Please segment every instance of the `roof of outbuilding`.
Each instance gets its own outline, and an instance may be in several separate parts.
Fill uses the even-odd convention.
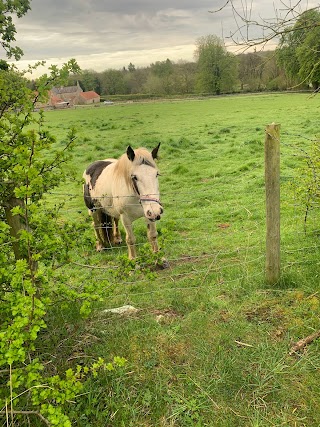
[[[60,97],[56,96],[51,96],[51,100],[52,104],[55,104],[63,101]]]
[[[86,91],[88,92],[83,92],[79,95],[82,97],[88,100],[88,99],[97,98],[95,97],[100,97],[100,95],[99,95],[94,91]]]

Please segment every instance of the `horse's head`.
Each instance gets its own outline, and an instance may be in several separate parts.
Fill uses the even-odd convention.
[[[160,144],[151,151],[151,153],[145,149],[141,148],[134,150],[129,145],[127,149],[127,156],[131,164],[130,177],[134,191],[139,199],[144,212],[145,217],[149,220],[153,222],[160,219],[163,212],[163,209],[160,200],[160,195],[158,179],[159,173],[158,169],[154,160],[156,160]]]

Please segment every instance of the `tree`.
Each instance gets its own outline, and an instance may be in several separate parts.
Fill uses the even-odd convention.
[[[162,96],[166,94],[163,85],[162,79],[152,73],[150,73],[147,77],[147,78],[143,85],[142,89],[143,93],[145,93],[149,95],[153,95]]]
[[[173,83],[173,87],[174,93],[188,94],[195,92],[195,83],[197,67],[197,63],[191,62],[179,61],[179,63],[174,65],[174,72],[172,77]]]
[[[295,24],[291,27],[287,28],[285,32],[281,35],[279,46],[277,48],[277,55],[279,63],[285,68],[287,74],[292,78],[299,77],[303,83],[311,84],[316,90],[320,84],[320,12],[316,10],[308,10],[300,15]]]
[[[0,62],[0,70],[5,70],[6,72],[9,68],[9,64],[6,61],[1,59]]]
[[[6,52],[7,57],[10,58],[14,57],[16,60],[20,59],[24,52],[18,47],[11,45],[15,40],[16,29],[11,16],[16,15],[19,19],[26,14],[30,8],[30,0],[0,0],[0,43],[2,47]]]
[[[239,55],[239,79],[241,83],[241,90],[248,90],[252,91],[261,90],[261,84],[263,69],[263,65],[264,61],[262,56],[255,52],[253,53],[248,53]]]
[[[152,82],[151,86],[156,87],[157,85],[160,90],[152,92],[155,93],[167,95],[173,93],[173,86],[172,77],[174,70],[174,65],[168,57],[165,61],[157,61],[151,64],[150,67],[151,73],[154,75],[149,77],[147,84],[150,88],[150,82]],[[160,84],[156,84],[157,81]]]
[[[135,72],[136,70],[135,65],[130,62],[128,66],[128,71],[131,72]]]
[[[10,425],[14,424],[15,414],[22,414],[29,409],[43,420],[50,421],[66,426],[71,425],[59,406],[55,407],[51,402],[58,398],[63,405],[65,391],[68,387],[74,397],[80,389],[81,385],[75,373],[71,371],[68,379],[46,376],[44,367],[34,355],[36,339],[40,330],[46,327],[44,319],[51,288],[47,280],[52,274],[51,267],[54,259],[62,261],[67,258],[68,246],[68,225],[64,229],[57,226],[55,209],[47,209],[43,202],[44,195],[63,181],[67,177],[64,165],[70,155],[70,150],[75,140],[74,132],[70,131],[65,147],[56,148],[56,139],[45,129],[43,114],[35,114],[33,110],[38,99],[46,97],[49,89],[54,85],[64,83],[69,72],[80,70],[73,59],[60,69],[52,65],[50,75],[43,76],[38,80],[36,93],[29,89],[23,75],[14,69],[0,70],[0,165],[1,175],[0,192],[0,292],[1,312],[0,333],[0,364],[2,371],[0,386],[0,414],[3,418],[11,405]],[[51,396],[40,396],[41,384],[48,384]]]
[[[125,81],[125,84],[128,91],[128,93],[133,94],[142,93],[143,91],[143,86],[144,84],[147,80],[149,73],[150,75],[150,70],[147,68],[140,68],[127,72],[124,77]]]
[[[258,8],[257,12],[252,8],[253,4],[251,0],[241,0],[241,7],[237,4],[236,0],[226,0],[224,4],[218,9],[210,11],[210,13],[217,14],[225,10],[230,9],[235,21],[236,29],[230,32],[228,37],[235,46],[246,48],[258,47],[262,48],[272,41],[278,42],[279,38],[289,30],[294,24],[309,8],[308,1],[298,0],[295,3],[279,0],[280,6],[278,9],[274,3],[274,17],[266,16],[262,16]],[[319,10],[320,6],[319,4],[311,10]],[[309,28],[308,23],[306,23],[306,30]],[[319,22],[315,25],[319,26]]]
[[[241,83],[241,90],[248,91],[259,91],[267,89],[275,90],[284,89],[288,87],[283,70],[277,63],[274,51],[266,51],[264,52],[254,52],[242,53],[238,56],[239,64],[239,79]]]
[[[75,75],[70,76],[68,80],[68,85],[74,85],[78,82],[83,90],[86,91],[94,91],[99,94],[101,94],[101,89],[99,77],[97,72],[93,70],[84,70],[80,73]]]
[[[101,84],[101,94],[109,95],[122,94],[126,94],[126,86],[124,77],[125,73],[119,70],[109,69],[100,74]]]
[[[281,65],[285,66],[287,78],[292,80],[298,78],[305,83],[311,83],[315,89],[319,87],[319,31],[320,24],[319,15],[320,5],[310,8],[307,0],[298,0],[292,3],[279,0],[279,8],[274,2],[274,17],[264,16],[254,10],[252,6],[252,1],[247,0],[243,0],[240,7],[235,0],[227,0],[220,8],[209,12],[216,14],[220,13],[222,10],[231,9],[236,26],[235,30],[231,31],[228,37],[233,44],[246,50],[253,47],[262,49],[270,42],[278,43],[280,40],[280,47],[278,50],[278,58]]]
[[[198,66],[198,87],[200,91],[218,94],[222,92],[230,91],[234,90],[235,85],[237,81],[237,62],[235,56],[227,51],[222,40],[212,34],[207,36],[201,37],[196,41],[196,46],[195,57],[197,58]]]
[[[320,27],[316,26],[313,31],[308,34],[303,44],[298,48],[297,52],[297,56],[299,60],[300,67],[299,71],[299,75],[303,82],[311,84],[314,89],[318,91],[320,88]]]
[[[42,76],[35,82],[36,90],[31,89],[23,74],[4,61],[0,61],[0,168],[1,172],[0,191],[0,293],[0,417],[5,425],[34,425],[30,417],[38,417],[42,425],[55,425],[71,427],[71,423],[64,411],[64,405],[69,404],[81,390],[83,380],[90,371],[95,373],[100,367],[107,368],[103,358],[89,366],[70,369],[61,375],[47,371],[39,333],[47,326],[45,317],[50,310],[55,286],[60,298],[72,298],[73,304],[79,296],[79,292],[73,292],[60,278],[58,286],[53,280],[55,262],[66,262],[73,243],[69,236],[76,226],[66,221],[62,226],[58,220],[59,208],[47,206],[46,199],[47,193],[64,181],[71,172],[64,166],[71,154],[71,149],[75,141],[75,132],[70,130],[65,141],[58,145],[55,137],[46,129],[43,112],[34,113],[36,102],[48,98],[48,92],[53,86],[66,84],[70,73],[79,73],[80,69],[74,59],[60,67],[49,66],[50,73]],[[15,32],[11,17],[5,14],[15,12],[19,18],[28,10],[29,2],[22,0],[0,1],[0,42],[9,57],[13,55],[17,59],[23,52],[11,46]],[[92,289],[82,295],[84,313],[88,311],[88,305],[92,298]],[[118,360],[114,359],[114,365],[119,365]],[[27,70],[32,71],[36,65]]]
[[[163,78],[170,76],[173,72],[173,64],[168,58],[164,61],[155,61],[157,62],[150,64],[150,68],[153,74],[154,74],[158,77]]]
[[[265,86],[267,90],[285,90],[292,85],[288,80],[283,67],[278,64],[274,51],[268,51],[260,53],[263,55],[264,60],[262,80],[263,85]]]

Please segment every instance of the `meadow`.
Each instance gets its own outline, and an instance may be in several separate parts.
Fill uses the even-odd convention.
[[[86,382],[85,391],[69,409],[73,425],[79,427],[127,427],[212,426],[223,427],[246,426],[320,426],[320,342],[315,340],[299,352],[289,354],[292,343],[320,329],[319,280],[319,213],[316,205],[309,213],[305,228],[305,208],[297,193],[307,153],[319,135],[320,98],[302,94],[263,94],[219,97],[208,99],[118,104],[45,112],[47,128],[57,136],[57,144],[62,144],[69,128],[76,127],[78,138],[70,168],[75,177],[51,195],[47,203],[61,205],[61,222],[72,221],[75,225],[76,250],[70,251],[70,263],[56,270],[57,294],[59,280],[67,280],[71,289],[98,295],[86,313],[79,314],[80,302],[58,301],[46,320],[53,333],[41,337],[43,349],[54,361],[57,372],[102,357],[111,361],[117,355],[127,359],[125,367],[93,377]],[[82,172],[93,160],[120,156],[129,144],[135,148],[141,146],[151,149],[160,142],[160,185],[164,214],[158,225],[161,252],[158,257],[151,254],[147,241],[144,220],[138,220],[134,225],[140,257],[136,262],[128,262],[126,245],[96,253],[93,230],[82,197]],[[281,281],[273,286],[265,285],[265,251],[264,139],[265,126],[273,122],[281,123]],[[121,316],[104,310],[125,305],[132,305],[136,310]],[[165,257],[169,266],[164,269],[156,267],[160,257]]]

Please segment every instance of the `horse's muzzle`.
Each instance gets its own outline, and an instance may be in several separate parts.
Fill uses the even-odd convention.
[[[157,217],[153,219],[148,219],[152,222],[155,222],[161,219],[161,217],[159,214]]]
[[[146,215],[146,216],[150,221],[154,222],[161,219],[161,215],[163,212],[162,206],[160,209],[160,213],[159,214],[155,214],[152,210],[147,210]]]
[[[154,222],[161,219],[161,216],[163,212],[163,208],[159,200],[155,199],[145,199],[142,201],[146,202],[142,204],[144,209],[145,216],[149,221]],[[147,201],[151,203],[146,203]]]

